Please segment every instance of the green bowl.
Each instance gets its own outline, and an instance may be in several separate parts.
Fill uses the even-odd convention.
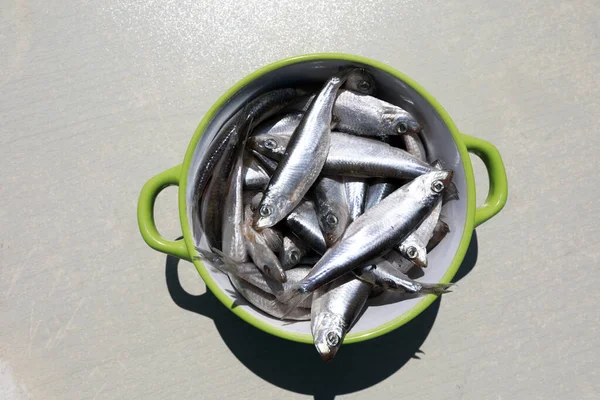
[[[385,64],[359,56],[333,53],[323,53],[293,57],[270,64],[252,73],[237,83],[218,99],[202,120],[192,138],[182,164],[165,171],[150,179],[142,188],[138,205],[138,223],[143,238],[151,248],[193,262],[206,285],[223,304],[242,319],[260,329],[276,336],[298,342],[312,343],[309,322],[283,323],[238,300],[234,308],[234,290],[227,277],[212,267],[192,258],[197,255],[195,245],[205,246],[203,235],[191,206],[194,201],[194,183],[197,178],[197,167],[204,156],[208,144],[223,123],[249,99],[274,88],[322,82],[341,67],[351,65],[365,67],[372,73],[377,83],[378,97],[399,105],[416,115],[422,123],[426,145],[432,158],[441,160],[445,167],[454,169],[454,180],[461,198],[444,206],[443,214],[452,231],[429,255],[429,265],[421,281],[428,282],[450,282],[456,273],[466,253],[474,228],[496,215],[507,202],[508,186],[505,169],[498,149],[488,142],[460,133],[442,106],[418,84],[402,73]],[[344,343],[360,342],[389,332],[410,321],[435,301],[435,296],[430,296],[398,302],[373,302],[347,336]],[[179,185],[179,209],[183,240],[172,241],[159,234],[154,221],[153,210],[155,199],[162,190],[171,185]],[[489,193],[483,205],[476,208],[475,184],[469,152],[481,158],[487,168],[489,179]]]

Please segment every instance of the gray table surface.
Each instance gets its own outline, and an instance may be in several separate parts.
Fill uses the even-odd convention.
[[[1,1],[0,8],[0,399],[74,399],[311,398],[528,399],[599,398],[600,212],[597,204],[600,91],[600,3],[596,1],[395,1],[389,0],[339,1],[329,4],[313,1],[147,1],[117,0],[73,2],[52,0]],[[457,289],[410,324],[376,341],[344,347],[332,364],[324,365],[311,347],[279,340],[248,326],[223,307],[205,287],[191,263],[169,259],[147,247],[137,230],[136,204],[140,188],[148,178],[181,162],[190,138],[203,114],[228,87],[261,65],[289,56],[317,51],[338,51],[364,55],[390,64],[414,78],[438,98],[462,131],[495,143],[503,155],[510,184],[509,203],[500,215],[479,227]],[[179,236],[175,187],[167,189],[157,202],[157,220],[165,236]],[[487,178],[481,161],[474,159],[480,203],[487,192]]]

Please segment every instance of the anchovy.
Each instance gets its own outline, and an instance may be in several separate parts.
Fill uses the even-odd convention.
[[[357,278],[372,285],[381,287],[387,291],[401,291],[421,295],[433,294],[438,295],[449,292],[447,289],[452,285],[443,283],[433,284],[421,283],[411,279],[406,275],[398,270],[392,263],[384,259],[379,259],[374,261],[369,265],[365,267],[357,269],[353,272]]]
[[[328,247],[332,246],[342,235],[350,222],[350,215],[344,182],[339,179],[326,177],[321,177],[315,184],[313,191],[319,223]]]
[[[439,219],[433,232],[433,234],[427,245],[426,251],[429,253],[439,244],[450,231],[450,229],[447,223],[440,219]]]
[[[407,152],[401,149],[388,144],[370,139],[337,132],[332,132],[331,137],[331,144],[322,171],[322,175],[333,176],[341,175],[366,178],[375,177],[401,179],[412,179],[420,175],[437,170],[429,164],[414,157]],[[282,159],[290,137],[285,135],[276,136],[268,134],[250,136],[248,140],[248,146],[254,150],[277,160]]]
[[[376,206],[367,211],[349,226],[341,239],[327,251],[307,276],[293,289],[284,294],[286,300],[296,298],[291,304],[295,304],[323,285],[368,262],[373,259],[386,253],[403,240],[425,219],[435,205],[452,178],[452,172],[436,170],[418,177],[393,193]]]
[[[329,79],[319,94],[314,100],[291,137],[286,150],[286,155],[275,171],[265,192],[258,210],[258,217],[255,221],[255,227],[259,229],[272,226],[279,222],[297,206],[318,177],[325,162],[329,148],[331,132],[332,109],[339,89],[346,79],[349,69]]]
[[[321,357],[326,362],[330,361],[336,354],[342,344],[347,332],[351,329],[361,313],[371,292],[371,285],[348,274],[316,290],[314,294],[311,312],[311,329],[315,346]]]
[[[266,275],[280,282],[285,282],[287,278],[286,273],[283,269],[277,257],[269,247],[264,238],[261,234],[254,230],[252,226],[252,210],[248,204],[245,208],[245,215],[244,232],[246,247],[248,254],[258,269]]]
[[[301,262],[306,254],[308,253],[309,249],[308,245],[296,236],[292,234],[286,234],[283,238],[283,250],[280,254],[280,261],[282,266],[284,270],[288,271],[289,270]]]

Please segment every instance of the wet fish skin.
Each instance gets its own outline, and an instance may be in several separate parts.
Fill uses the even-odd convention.
[[[285,225],[297,236],[305,243],[318,253],[322,254],[327,250],[327,246],[319,225],[319,223],[314,203],[309,200],[302,200],[298,206],[285,218]]]
[[[364,211],[367,191],[368,187],[366,179],[362,178],[344,177],[344,182],[349,210],[350,220],[351,222],[357,219]]]
[[[312,103],[292,135],[285,151],[285,157],[278,165],[265,192],[258,211],[254,226],[258,229],[272,226],[283,219],[298,205],[318,177],[325,162],[329,148],[331,132],[332,109],[339,89],[346,79],[349,69],[329,79]]]
[[[436,170],[431,165],[414,157],[407,152],[401,149],[388,144],[370,139],[332,131],[329,151],[321,173],[326,176],[351,176],[361,178],[369,178],[374,177],[398,179],[412,179],[423,174]],[[280,150],[265,148],[264,143],[272,140],[280,143],[280,147],[284,148],[290,136],[281,135],[277,136],[266,134],[264,135],[256,135],[249,138],[248,145],[254,150],[274,159],[281,159],[284,153],[277,152]]]
[[[273,228],[266,228],[257,233],[262,235],[268,247],[275,253],[280,252],[283,248],[283,234],[279,231]]]
[[[308,245],[296,236],[292,234],[285,234],[283,238],[283,250],[280,254],[280,261],[283,269],[287,271],[291,269],[297,265],[303,260],[304,256],[308,253],[309,249]]]
[[[367,211],[355,221],[349,225],[341,239],[327,251],[303,281],[293,290],[285,294],[287,301],[295,297],[297,302],[310,293],[327,283],[362,265],[366,264],[371,260],[386,253],[405,238],[424,220],[443,193],[443,189],[439,184],[448,185],[452,178],[452,172],[435,170],[419,177],[394,192],[376,206]]]
[[[346,188],[343,181],[339,178],[331,177],[321,177],[316,183],[313,189],[313,195],[320,227],[323,233],[327,247],[331,247],[342,235],[350,222],[350,213],[346,193]]]
[[[357,93],[347,90],[342,90],[335,103],[333,111],[334,116],[338,119],[337,130],[348,133],[361,136],[386,136],[403,134],[409,132],[420,132],[421,126],[414,116],[402,108],[374,97]]]
[[[244,155],[243,176],[243,183],[244,189],[249,190],[262,190],[268,185],[270,178],[269,174],[265,170],[261,164],[257,162],[255,158],[249,155]]]
[[[288,307],[286,304],[278,302],[275,296],[267,293],[247,282],[232,275],[228,276],[234,287],[250,304],[269,315],[278,318],[297,321],[310,320],[310,309],[306,308],[298,307],[284,316]]]
[[[266,275],[280,282],[284,282],[287,280],[287,276],[274,252],[270,249],[263,236],[255,230],[252,225],[253,214],[249,205],[246,205],[244,212],[245,213],[244,232],[246,247],[249,256],[260,271]]]
[[[311,311],[311,331],[314,339],[314,343],[323,361],[328,362],[336,355],[347,333],[352,327],[360,315],[371,292],[371,285],[357,279],[349,273],[315,291]]]
[[[368,188],[367,193],[365,204],[365,210],[369,209],[380,202],[399,187],[396,184],[389,181],[389,180],[382,178],[377,178],[374,182],[370,184]]]

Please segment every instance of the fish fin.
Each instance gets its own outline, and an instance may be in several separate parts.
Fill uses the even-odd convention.
[[[280,319],[284,319],[295,309],[299,306],[299,304],[309,296],[312,295],[312,292],[303,292],[298,283],[281,294],[276,296],[276,301],[287,305],[288,307],[284,312]]]
[[[441,160],[437,159],[435,161],[431,163],[432,166],[437,169],[444,169]]]
[[[443,204],[453,200],[459,200],[459,196],[457,187],[456,186],[453,182],[450,182],[448,186],[445,190],[443,194]]]
[[[427,295],[425,294],[430,294],[439,295],[448,293],[452,292],[448,289],[454,285],[453,283],[443,283],[431,284],[421,283],[422,288],[420,292],[420,294]]]

